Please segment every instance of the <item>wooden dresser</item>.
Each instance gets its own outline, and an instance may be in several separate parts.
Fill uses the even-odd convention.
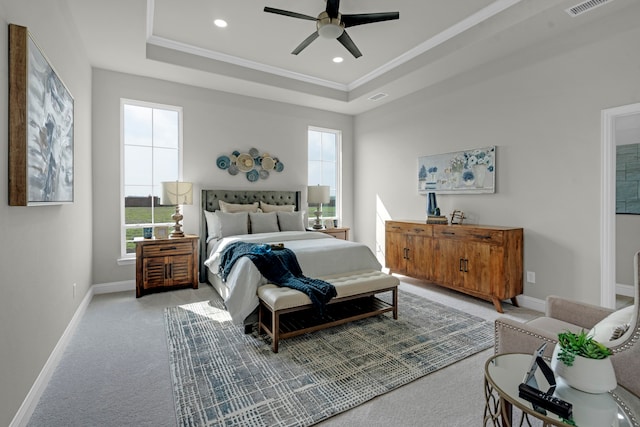
[[[148,293],[165,290],[189,287],[198,288],[198,235],[186,235],[182,238],[152,239],[136,240],[136,297],[140,297]]]
[[[417,221],[387,221],[385,237],[385,258],[386,266],[392,272],[428,281],[484,299],[492,301],[497,311],[503,313],[501,300],[508,299],[517,307],[516,296],[523,292],[523,229],[493,226],[467,225],[438,225]]]

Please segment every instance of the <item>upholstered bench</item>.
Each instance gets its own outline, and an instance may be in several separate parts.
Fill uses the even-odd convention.
[[[259,305],[258,320],[258,333],[264,332],[272,338],[272,350],[277,353],[279,340],[315,331],[388,312],[393,312],[393,318],[397,320],[398,296],[397,290],[399,283],[398,278],[376,270],[365,270],[319,277],[335,286],[337,294],[329,303],[325,309],[325,316],[321,317],[313,307],[308,296],[297,290],[268,283],[258,288]],[[374,295],[391,291],[391,303],[379,299]]]

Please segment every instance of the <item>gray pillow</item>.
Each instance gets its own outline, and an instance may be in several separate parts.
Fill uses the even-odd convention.
[[[280,231],[305,231],[303,220],[304,211],[291,212],[287,212],[277,211],[277,215]]]
[[[278,232],[279,230],[277,217],[276,212],[266,213],[259,213],[249,212],[249,216],[251,225],[251,234],[257,233]]]
[[[235,235],[248,234],[248,212],[228,213],[217,211],[215,212],[220,226],[220,237],[226,237]]]

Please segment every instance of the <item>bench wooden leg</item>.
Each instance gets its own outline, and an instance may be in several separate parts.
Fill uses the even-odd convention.
[[[393,316],[394,320],[398,320],[398,288],[399,287],[395,286],[392,292],[393,296],[392,295],[393,307]]]
[[[273,339],[272,348],[274,353],[278,353],[279,335],[279,314],[276,310],[272,310],[272,329]]]

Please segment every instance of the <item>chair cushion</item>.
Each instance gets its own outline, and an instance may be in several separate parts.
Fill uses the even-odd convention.
[[[582,329],[582,328],[573,324],[556,319],[544,316],[531,320],[527,324],[554,334],[557,341],[557,334],[562,332],[571,331],[569,332],[579,333]]]

